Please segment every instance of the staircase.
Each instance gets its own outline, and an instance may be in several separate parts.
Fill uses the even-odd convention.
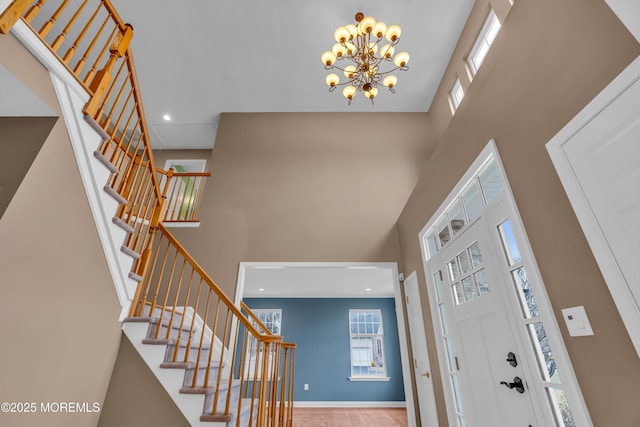
[[[108,0],[13,0],[0,0],[0,33],[11,32],[50,70],[83,182],[118,297],[123,309],[121,316],[124,332],[192,426],[274,426],[293,426],[293,380],[295,344],[282,342],[282,337],[273,335],[243,303],[238,306],[229,298],[166,228],[164,222],[195,221],[196,206],[184,206],[167,213],[168,206],[179,206],[180,198],[194,200],[179,194],[179,186],[171,185],[173,171],[161,171],[155,166],[130,46],[133,28],[122,21]],[[193,181],[202,182],[205,176],[200,175]]]

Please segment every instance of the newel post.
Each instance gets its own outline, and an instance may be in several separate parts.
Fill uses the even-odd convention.
[[[119,58],[125,55],[133,35],[133,27],[129,24],[125,24],[126,29],[118,33],[110,48],[110,56],[104,68],[98,71],[89,85],[89,89],[94,94],[85,106],[83,112],[97,120],[100,119],[94,117],[112,79],[111,73],[115,64]]]
[[[0,33],[7,34],[15,24],[26,11],[33,1],[34,0],[14,0],[5,10],[0,16]]]

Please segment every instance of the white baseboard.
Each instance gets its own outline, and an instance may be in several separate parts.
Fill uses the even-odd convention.
[[[406,401],[294,401],[294,407],[303,408],[406,408]]]

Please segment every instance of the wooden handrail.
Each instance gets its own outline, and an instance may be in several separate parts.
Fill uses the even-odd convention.
[[[159,200],[162,196],[160,186],[155,173],[156,168],[155,165],[149,137],[148,127],[144,110],[140,97],[140,91],[138,83],[137,75],[130,46],[128,48],[125,57],[131,72],[131,80],[134,90],[134,96],[139,116],[141,120],[141,126],[143,137],[147,143],[143,146],[148,159],[149,164],[148,166],[156,195]]]
[[[217,296],[243,324],[249,330],[252,335],[263,338],[263,342],[282,342],[282,337],[273,334],[267,335],[260,332],[247,319],[240,310],[233,302],[219,287],[215,282],[198,263],[175,238],[164,225],[160,224],[158,226],[164,236],[191,265],[195,271],[209,286]]]

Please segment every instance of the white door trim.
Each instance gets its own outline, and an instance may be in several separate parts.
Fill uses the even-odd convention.
[[[428,344],[426,338],[426,331],[424,327],[424,323],[418,326],[422,331],[425,345],[427,362],[430,375],[429,387],[427,401],[423,402],[421,406],[420,395],[417,390],[418,386],[419,376],[417,370],[415,373],[416,387],[416,391],[418,403],[418,410],[421,416],[421,427],[438,427],[439,425],[437,411],[437,406],[435,398],[435,393],[433,385],[432,374],[433,370],[428,351]],[[413,271],[403,282],[406,290],[407,282],[415,281],[417,291],[419,292],[419,288],[420,284],[418,280],[416,271]],[[411,338],[412,348],[415,353],[415,347],[414,338]],[[424,312],[420,303],[419,298],[416,302],[420,308],[422,313]],[[407,318],[410,323],[410,321],[408,314]],[[413,359],[415,359],[415,357],[412,353]],[[410,324],[406,325],[411,329],[410,328]],[[405,292],[405,296],[407,296],[406,291]]]
[[[629,285],[604,232],[584,190],[572,166],[571,159],[565,150],[565,146],[576,134],[629,88],[640,83],[640,56],[615,79],[560,131],[546,145],[547,149],[596,260],[637,352],[640,357],[640,309]]]

